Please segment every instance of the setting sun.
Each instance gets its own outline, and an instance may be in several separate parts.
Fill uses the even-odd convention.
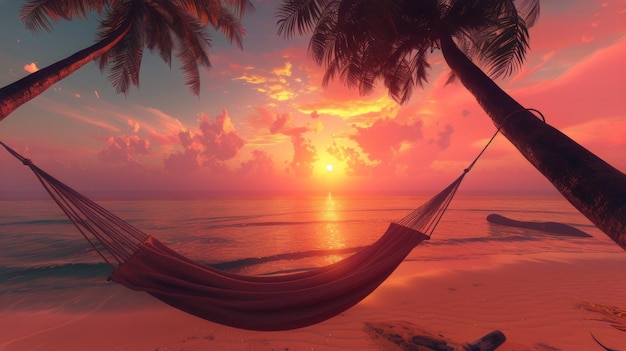
[[[327,164],[326,166],[326,170],[329,172],[333,171],[334,168],[332,164]]]

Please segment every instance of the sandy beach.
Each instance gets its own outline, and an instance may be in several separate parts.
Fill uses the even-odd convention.
[[[591,338],[591,333],[607,346],[620,350],[626,348],[626,332],[611,325],[625,327],[626,319],[581,308],[580,303],[626,308],[626,276],[623,269],[626,264],[626,254],[617,252],[609,255],[588,254],[580,255],[558,254],[526,256],[522,259],[508,256],[493,256],[485,260],[462,260],[442,262],[421,262],[408,258],[388,280],[366,299],[340,316],[311,327],[285,332],[252,332],[226,327],[202,320],[169,307],[141,293],[132,292],[120,287],[112,287],[110,296],[106,302],[94,307],[88,312],[48,311],[3,313],[0,323],[0,351],[54,350],[186,350],[400,350],[390,345],[375,343],[364,330],[365,322],[407,322],[459,342],[470,341],[495,329],[501,330],[508,339],[498,350],[602,350]]]

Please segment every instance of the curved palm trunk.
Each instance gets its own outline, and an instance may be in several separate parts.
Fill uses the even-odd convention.
[[[0,122],[12,112],[23,104],[36,97],[57,82],[65,78],[77,70],[106,52],[123,38],[129,30],[129,22],[126,25],[119,28],[110,36],[106,39],[100,41],[91,46],[55,63],[29,75],[0,89]]]
[[[492,119],[503,135],[521,152],[523,156],[549,180],[561,194],[600,229],[626,251],[626,175],[610,165],[556,129],[543,122],[517,102],[499,87],[460,51],[450,36],[441,36],[441,49],[447,63],[460,79],[462,83],[474,96],[485,111]]]

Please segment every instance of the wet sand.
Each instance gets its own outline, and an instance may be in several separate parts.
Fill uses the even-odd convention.
[[[539,255],[523,257],[492,256],[484,260],[462,260],[443,262],[422,262],[409,260],[403,263],[389,279],[364,301],[339,316],[314,326],[285,332],[257,332],[240,330],[215,324],[178,311],[142,294],[115,287],[105,303],[81,312],[72,312],[57,310],[3,312],[0,321],[0,351],[44,350],[49,351],[96,350],[277,350],[394,350],[393,345],[382,345],[372,339],[364,329],[366,322],[407,322],[460,343],[472,340],[495,329],[501,330],[508,339],[498,350],[538,350],[542,351],[569,350],[602,350],[591,338],[591,333],[610,348],[626,350],[626,331],[620,330],[620,325],[626,328],[626,316],[579,307],[580,302],[626,309],[626,253],[611,255],[590,254],[573,256],[566,254]]]

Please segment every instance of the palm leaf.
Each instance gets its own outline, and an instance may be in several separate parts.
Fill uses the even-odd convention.
[[[101,24],[99,34],[101,40],[108,36],[112,35],[118,29],[128,23],[129,29],[126,35],[110,50],[98,58],[101,71],[108,68],[109,73],[108,79],[112,86],[115,87],[117,92],[127,94],[131,86],[139,86],[139,75],[143,50],[145,46],[145,8],[141,3],[130,1],[121,3],[110,11],[106,19]]]
[[[278,34],[283,35],[287,38],[292,38],[296,32],[301,35],[314,29],[316,23],[319,19],[322,12],[329,4],[339,2],[336,0],[285,0],[281,6],[277,9],[277,16]]]
[[[68,20],[85,18],[91,11],[101,12],[105,6],[109,5],[109,0],[29,0],[20,8],[20,18],[24,23],[26,28],[34,32],[45,31],[51,32],[52,28],[52,21],[56,21],[61,19]]]
[[[529,47],[529,35],[528,30],[522,18],[517,16],[501,18],[496,30],[491,32],[494,34],[489,36],[489,40],[484,41],[480,50],[481,55],[480,58],[486,65],[490,75],[495,78],[503,76],[508,76],[514,72],[523,64],[526,53]]]
[[[150,34],[147,38],[146,46],[151,52],[158,51],[159,55],[164,62],[171,68],[172,55],[172,51],[174,48],[174,43],[168,23],[172,23],[172,19],[167,11],[163,11],[161,7],[157,6],[148,6],[146,9],[146,16],[151,19],[147,24],[147,30]]]
[[[243,36],[245,35],[245,31],[240,21],[236,16],[226,9],[222,8],[220,14],[217,24],[215,28],[221,31],[231,43],[234,41],[241,50],[243,47]]]
[[[521,4],[519,0],[516,3],[517,8],[520,15],[524,20],[528,29],[535,25],[539,17],[540,13],[540,0],[521,0]]]
[[[194,52],[184,45],[179,45],[176,56],[181,63],[181,70],[183,71],[185,79],[185,84],[189,89],[191,93],[195,95],[199,95],[200,89],[200,76],[197,61]]]
[[[451,6],[445,14],[447,23],[460,48],[470,57],[476,57],[478,61],[484,65],[488,73],[494,78],[510,75],[518,69],[522,64],[529,46],[529,37],[527,19],[534,24],[539,13],[539,0],[526,0],[521,3],[522,10],[517,8],[518,1],[512,0],[479,0],[469,1],[457,0],[451,2]]]
[[[246,11],[254,10],[254,7],[249,0],[177,0],[177,3],[187,12],[198,18],[203,24],[211,24],[216,27],[220,18],[220,12],[225,10],[232,14],[238,19],[242,18]],[[231,8],[234,12],[230,10]]]

